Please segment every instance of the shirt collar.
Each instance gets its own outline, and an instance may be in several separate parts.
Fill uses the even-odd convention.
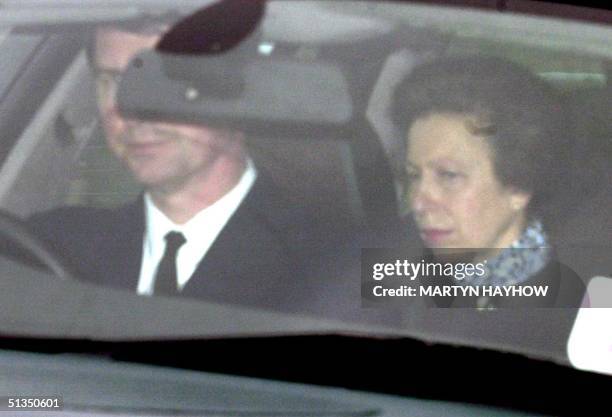
[[[196,243],[209,233],[219,233],[244,199],[253,185],[257,177],[257,171],[251,159],[247,158],[246,168],[237,184],[227,193],[211,205],[205,208],[184,224],[176,224],[165,215],[154,203],[148,192],[144,194],[145,218],[145,250],[152,250],[154,246],[161,244],[165,246],[164,236],[171,231],[177,231],[183,233],[188,243]]]

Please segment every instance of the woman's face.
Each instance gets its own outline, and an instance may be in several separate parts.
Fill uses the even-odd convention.
[[[412,126],[408,133],[406,168],[408,179],[407,200],[424,242],[431,248],[506,248],[520,236],[525,226],[526,208],[530,195],[499,183],[495,175],[492,150],[486,138],[473,135],[467,129],[468,116],[449,113],[445,114],[434,114],[418,119]]]

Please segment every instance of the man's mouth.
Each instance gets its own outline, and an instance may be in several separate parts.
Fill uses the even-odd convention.
[[[124,146],[126,150],[130,155],[135,156],[146,156],[151,155],[158,152],[171,143],[170,140],[150,140],[152,141],[132,142],[124,142]]]

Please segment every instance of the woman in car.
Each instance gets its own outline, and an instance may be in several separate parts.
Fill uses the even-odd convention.
[[[506,296],[494,291],[469,292],[467,296],[434,297],[439,305],[491,308],[514,306],[580,306],[585,287],[577,275],[554,260],[551,238],[546,226],[548,214],[567,183],[571,145],[560,107],[551,88],[529,71],[515,64],[493,57],[454,57],[426,63],[416,68],[398,85],[393,97],[392,116],[402,138],[395,164],[400,173],[405,191],[405,202],[420,236],[434,261],[449,260],[448,254],[453,253],[453,261],[468,261],[482,268],[470,276],[445,276],[444,285],[467,286],[547,286],[546,296]]]

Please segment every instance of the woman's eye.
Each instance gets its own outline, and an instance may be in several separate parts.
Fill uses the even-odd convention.
[[[439,170],[438,172],[438,176],[444,180],[454,180],[459,178],[462,176],[460,172],[449,170]]]

